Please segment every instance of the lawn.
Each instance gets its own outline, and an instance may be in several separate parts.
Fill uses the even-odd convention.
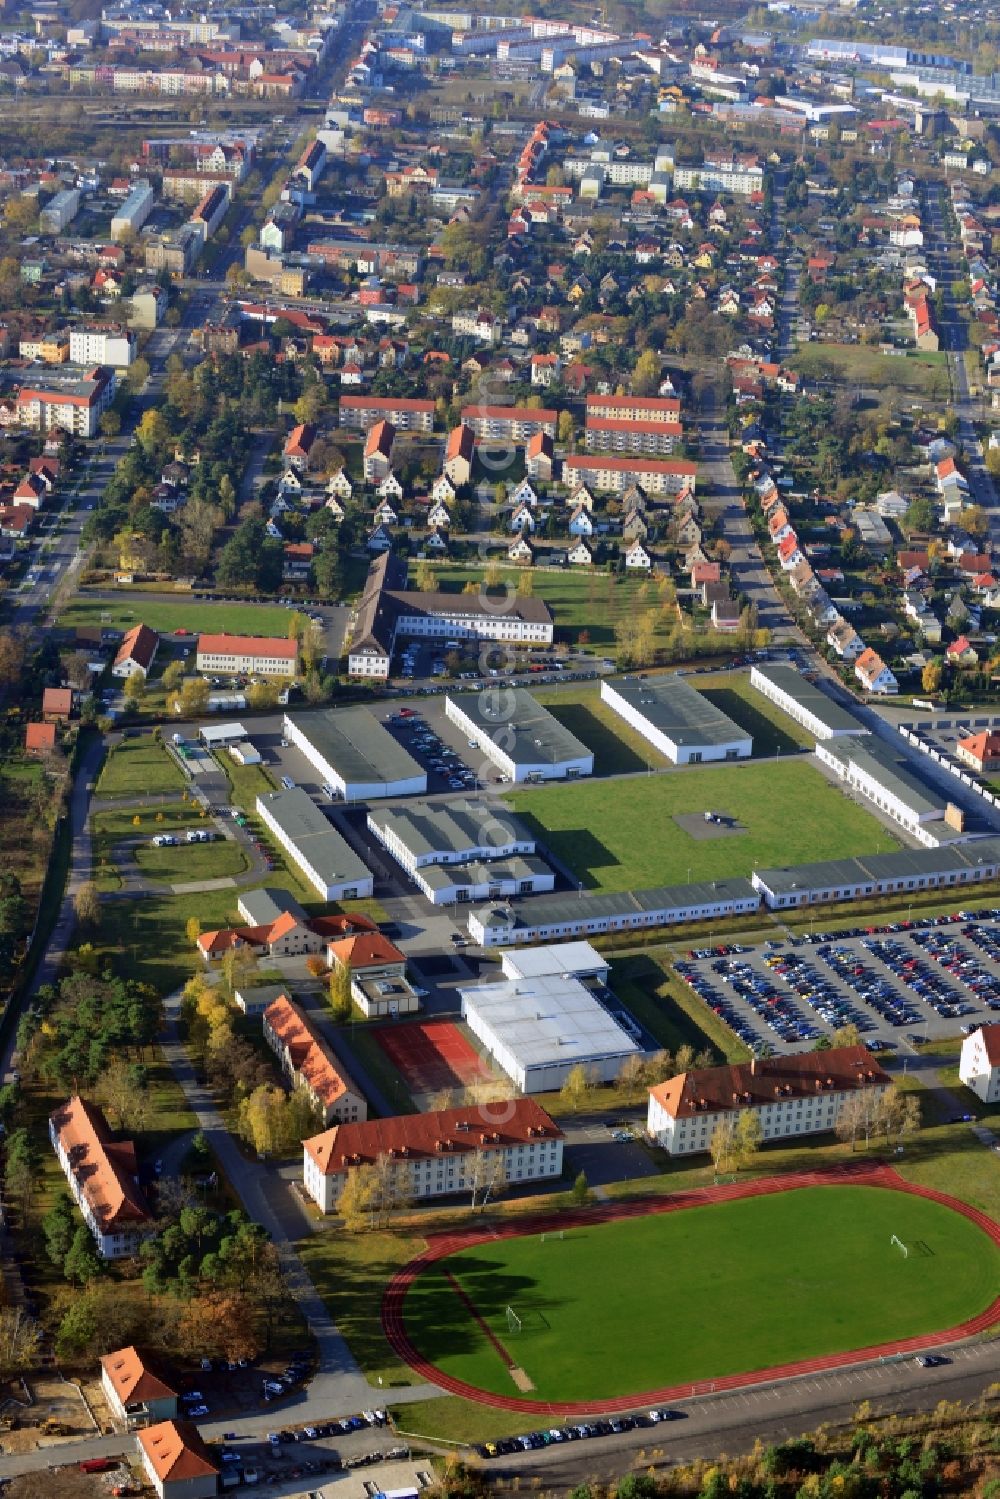
[[[546,707],[552,715],[594,753],[594,775],[609,776],[645,771],[650,767],[663,768],[669,763],[656,749],[601,701],[599,690],[583,688],[564,691],[551,688],[532,691],[532,696]]]
[[[164,746],[147,737],[124,739],[109,752],[96,786],[96,796],[143,796],[183,791],[187,783],[182,773]]]
[[[612,795],[600,781],[545,786],[512,794],[505,800],[529,824],[536,836],[573,870],[587,888],[617,891],[748,876],[753,868],[792,865],[899,848],[898,842],[867,812],[846,797],[806,761],[689,767],[671,773],[619,782]],[[673,820],[679,814],[699,814],[709,810],[737,819],[744,832],[697,839]]]
[[[150,844],[139,845],[135,852],[136,860],[143,874],[150,879],[167,883],[184,883],[231,876],[244,872],[248,866],[245,854],[237,843],[225,839],[209,843],[181,844],[174,847],[154,847]]]
[[[919,397],[948,396],[949,384],[945,355],[912,351],[900,356],[881,354],[875,349],[863,345],[818,343],[800,349],[788,362],[806,378],[821,378],[829,373],[835,379],[845,380],[854,388],[870,386]]]
[[[61,628],[106,627],[127,630],[141,621],[162,634],[184,629],[191,633],[212,632],[273,636],[287,638],[291,611],[284,606],[247,603],[218,603],[191,599],[165,600],[160,597],[144,597],[141,593],[123,592],[115,598],[91,598],[85,595],[76,595],[58,618]]]
[[[607,574],[584,574],[573,571],[545,571],[531,574],[532,592],[551,608],[556,626],[556,639],[577,643],[580,630],[586,630],[591,647],[604,654],[616,646],[615,627],[619,622],[662,607],[665,596],[661,585],[649,579],[639,579]],[[442,590],[460,593],[467,581],[482,581],[483,568],[435,568],[435,580]],[[522,575],[518,569],[500,569],[500,578],[515,590]],[[663,644],[667,636],[666,620],[661,618],[656,638],[658,644]],[[504,588],[497,588],[497,597],[505,596]]]
[[[183,896],[159,893],[132,900],[113,900],[102,903],[100,928],[92,941],[99,952],[111,954],[118,970],[149,984],[165,995],[182,985],[195,973],[204,969],[194,945],[187,938],[185,928],[189,917],[198,916],[203,931],[242,923],[236,907],[238,893],[233,888]]]
[[[417,1375],[405,1363],[401,1363],[383,1336],[380,1313],[383,1290],[391,1275],[424,1247],[424,1241],[403,1235],[376,1232],[354,1235],[332,1230],[307,1236],[295,1247],[351,1351],[372,1383],[380,1375],[385,1388],[416,1383]]]
[[[812,749],[816,740],[760,693],[751,688],[748,674],[734,672],[700,676],[693,685],[718,708],[753,736],[753,757],[763,757],[794,753],[801,749]]]
[[[415,1281],[403,1303],[407,1330],[416,1347],[445,1372],[490,1393],[515,1396],[515,1387],[498,1353],[465,1309],[446,1273],[446,1268],[535,1386],[528,1399],[594,1401],[737,1373],[949,1328],[989,1306],[1000,1280],[1000,1250],[979,1227],[940,1204],[878,1187],[831,1186],[803,1189],[566,1231],[564,1239],[534,1235],[489,1241],[439,1261]],[[890,1242],[894,1233],[911,1249],[906,1259]],[[641,1265],[662,1266],[660,1275],[634,1273]],[[521,1324],[511,1326],[508,1306]]]

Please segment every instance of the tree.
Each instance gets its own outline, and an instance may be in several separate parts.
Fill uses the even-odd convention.
[[[138,709],[145,697],[146,689],[145,679],[142,673],[137,671],[130,674],[126,679],[123,690],[126,706],[133,711]]]
[[[351,987],[352,977],[350,964],[336,962],[330,975],[329,982],[330,1003],[335,1021],[341,1024],[349,1020],[352,1012],[352,1002]]]
[[[112,439],[116,438],[120,435],[122,423],[120,414],[113,409],[108,409],[101,416],[99,422],[100,431],[105,438]]]
[[[184,679],[185,671],[185,665],[182,660],[177,659],[168,663],[163,672],[161,680],[166,692],[170,693],[179,689]]]
[[[646,1086],[646,1072],[644,1060],[637,1052],[626,1057],[619,1072],[616,1082],[627,1101],[631,1102],[641,1095]]]
[[[42,1346],[42,1329],[36,1321],[19,1308],[5,1307],[0,1310],[0,1377],[7,1379],[18,1373],[36,1366]]]
[[[567,444],[571,442],[574,434],[575,426],[572,413],[567,410],[563,410],[559,412],[557,424],[557,439],[560,444]]]
[[[577,1113],[586,1101],[590,1091],[591,1084],[585,1069],[580,1063],[570,1069],[560,1090],[559,1096],[562,1103],[566,1105],[572,1112]]]
[[[373,1226],[374,1207],[378,1193],[378,1180],[375,1166],[369,1162],[350,1168],[337,1203],[337,1210],[347,1231],[351,1233],[363,1232]]]
[[[284,1107],[285,1097],[283,1090],[275,1086],[264,1085],[257,1087],[239,1106],[239,1127],[241,1135],[251,1144],[259,1156],[266,1157],[277,1153],[283,1130],[281,1116]]]
[[[843,1141],[850,1141],[853,1153],[859,1137],[863,1137],[867,1146],[875,1127],[877,1120],[877,1102],[871,1088],[860,1088],[844,1101],[839,1113],[834,1127],[837,1138]]]
[[[58,1357],[64,1360],[72,1360],[80,1356],[90,1347],[97,1335],[97,1321],[95,1297],[89,1294],[73,1298],[61,1320],[55,1336],[55,1350]]]
[[[571,1197],[573,1204],[577,1207],[584,1207],[591,1201],[591,1192],[585,1171],[580,1171],[574,1181],[571,1191]]]
[[[477,1149],[467,1163],[466,1180],[471,1192],[471,1208],[485,1207],[488,1200],[501,1194],[507,1185],[507,1173],[502,1151]]]
[[[118,1053],[108,1059],[101,1073],[99,1088],[102,1103],[115,1118],[120,1129],[134,1134],[143,1128],[147,1120],[149,1105],[146,1069]]]
[[[980,539],[986,536],[989,530],[989,518],[986,512],[981,506],[971,505],[962,510],[960,518],[961,526],[975,538]]]
[[[86,1285],[95,1280],[102,1274],[103,1264],[95,1249],[92,1236],[87,1226],[81,1223],[76,1229],[63,1265],[64,1274],[69,1281],[81,1286]]]
[[[210,690],[209,682],[203,677],[192,677],[184,680],[180,690],[169,695],[167,701],[168,707],[172,713],[185,717],[194,717],[203,715],[208,709]]]
[[[939,660],[930,660],[923,668],[921,674],[921,686],[924,693],[935,694],[941,689],[943,676],[943,663]]]
[[[641,396],[653,394],[659,387],[661,367],[660,356],[651,348],[643,351],[639,356],[634,369],[632,383],[633,393]]]
[[[99,892],[95,883],[91,881],[86,881],[79,888],[74,897],[74,912],[79,923],[83,926],[90,928],[95,928],[99,925],[101,912]]]
[[[282,683],[274,678],[251,682],[247,694],[248,704],[251,708],[261,710],[272,709],[277,705]]]
[[[876,1103],[872,1132],[884,1134],[888,1146],[896,1145],[905,1137],[915,1133],[921,1126],[921,1113],[919,1099],[915,1094],[902,1092],[896,1085],[887,1088]]]
[[[710,1140],[710,1149],[716,1174],[727,1174],[734,1170],[739,1157],[739,1136],[736,1121],[729,1115],[723,1117],[715,1127]]]
[[[752,1109],[745,1109],[740,1114],[737,1126],[737,1143],[738,1163],[741,1167],[751,1165],[763,1143],[763,1129],[759,1115]]]
[[[187,919],[185,927],[185,934],[188,942],[193,945],[198,941],[202,931],[201,920],[196,916],[192,915]]]
[[[52,1207],[42,1219],[41,1226],[45,1240],[47,1256],[61,1271],[70,1248],[79,1221],[75,1213],[69,1196],[65,1193],[60,1193]]]

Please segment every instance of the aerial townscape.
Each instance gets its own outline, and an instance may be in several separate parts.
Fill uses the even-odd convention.
[[[5,1499],[192,1499],[246,1489],[285,1499],[561,1499],[996,1499],[1000,1492],[1000,2],[559,0],[440,9],[433,0],[11,0],[0,8],[0,1494]]]

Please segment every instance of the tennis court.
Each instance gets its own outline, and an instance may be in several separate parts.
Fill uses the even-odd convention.
[[[492,1071],[454,1024],[446,1021],[399,1024],[376,1032],[378,1042],[388,1058],[401,1075],[411,1093],[426,1093],[467,1086],[477,1081],[492,1078]]]

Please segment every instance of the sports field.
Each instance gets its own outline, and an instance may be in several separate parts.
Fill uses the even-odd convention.
[[[662,775],[638,776],[609,785],[596,781],[566,783],[517,792],[505,798],[556,855],[569,865],[586,887],[614,891],[746,876],[756,867],[781,866],[895,850],[901,845],[868,812],[850,800],[806,760],[686,768]],[[720,837],[695,837],[674,821],[675,816],[713,811],[735,819],[743,831]]]
[[[448,1021],[401,1023],[375,1031],[379,1046],[400,1073],[411,1092],[425,1092],[464,1087],[482,1079],[490,1079],[493,1074],[458,1028]]]
[[[113,596],[92,597],[85,595],[75,595],[58,619],[62,628],[106,627],[127,630],[141,621],[160,633],[170,633],[181,628],[193,635],[203,631],[287,637],[292,611],[283,606],[269,604],[218,602],[188,599],[170,600],[136,591]]]
[[[489,1239],[435,1262],[413,1281],[402,1307],[405,1330],[415,1348],[446,1374],[499,1397],[519,1397],[502,1349],[535,1387],[523,1395],[529,1400],[598,1401],[777,1366],[949,1329],[987,1309],[1000,1288],[1000,1248],[979,1226],[944,1204],[880,1186],[832,1185],[791,1190],[567,1229],[565,1233]],[[909,1248],[906,1257],[891,1241],[894,1234]]]

